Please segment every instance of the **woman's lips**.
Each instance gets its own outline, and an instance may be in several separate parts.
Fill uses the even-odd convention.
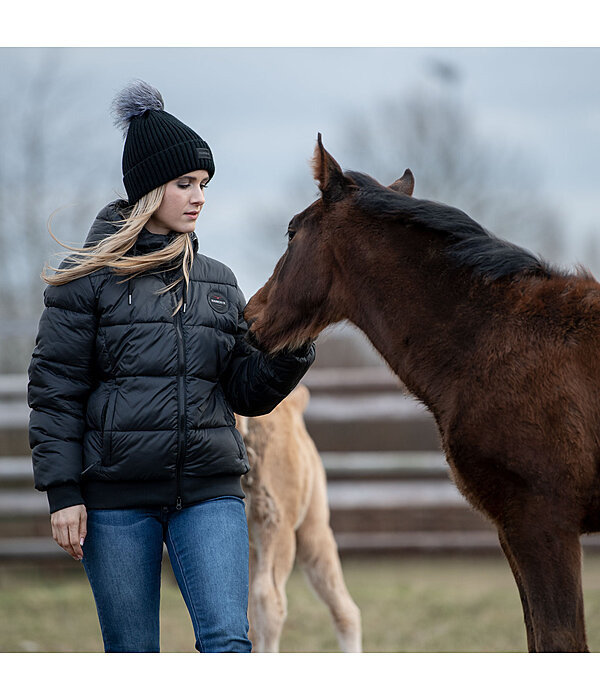
[[[189,213],[185,213],[185,217],[186,216],[192,219],[196,220],[200,212],[191,212]]]

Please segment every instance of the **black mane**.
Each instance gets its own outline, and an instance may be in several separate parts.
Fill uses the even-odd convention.
[[[382,185],[366,174],[352,171],[344,173],[359,187],[354,196],[356,205],[365,212],[378,218],[402,220],[434,230],[448,237],[447,254],[461,266],[467,266],[489,279],[494,280],[519,274],[533,276],[550,277],[557,273],[548,264],[527,250],[493,235],[459,209],[435,202],[417,199],[396,192]]]

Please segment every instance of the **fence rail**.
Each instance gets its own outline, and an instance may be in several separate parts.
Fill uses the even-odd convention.
[[[491,525],[468,505],[451,481],[449,468],[441,451],[433,419],[423,407],[405,395],[396,377],[384,367],[359,369],[311,369],[304,380],[312,396],[305,416],[308,429],[320,452],[327,474],[331,524],[341,553],[434,553],[466,552],[474,554],[501,553],[496,535]],[[26,402],[27,377],[23,375],[0,375],[0,562],[37,561],[67,563],[71,560],[51,539],[46,496],[34,490],[27,430],[29,411]],[[600,536],[589,536],[582,539],[585,548],[600,550]]]

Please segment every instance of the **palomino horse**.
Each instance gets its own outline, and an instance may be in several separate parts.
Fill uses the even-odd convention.
[[[493,521],[521,595],[529,651],[587,651],[582,593],[580,533],[600,531],[600,285],[583,269],[572,275],[552,267],[525,250],[493,236],[457,208],[412,198],[413,178],[409,170],[388,188],[363,173],[343,171],[322,145],[319,135],[313,162],[322,196],[290,220],[287,249],[267,283],[252,297],[245,312],[257,344],[269,351],[297,347],[332,323],[348,319],[362,330],[411,392],[432,411],[456,485],[469,502]]]
[[[249,635],[255,652],[277,652],[284,622],[287,614],[286,584],[296,559],[299,563],[318,596],[328,606],[341,650],[347,652],[361,652],[361,626],[360,611],[352,599],[345,585],[336,543],[329,522],[325,471],[317,450],[305,427],[303,415],[309,400],[309,391],[302,383],[268,415],[248,418],[237,416],[237,424],[243,436],[252,469],[243,479],[244,489],[248,497],[247,512],[250,537],[250,558]]]

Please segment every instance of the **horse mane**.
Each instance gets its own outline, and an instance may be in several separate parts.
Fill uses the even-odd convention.
[[[360,172],[349,171],[345,173],[358,187],[354,195],[354,203],[364,212],[381,219],[400,220],[436,231],[447,239],[447,254],[461,266],[467,266],[486,278],[493,280],[516,275],[535,276],[547,278],[562,274],[537,256],[523,248],[493,235],[459,209],[436,202],[412,198],[383,186],[370,176]]]

